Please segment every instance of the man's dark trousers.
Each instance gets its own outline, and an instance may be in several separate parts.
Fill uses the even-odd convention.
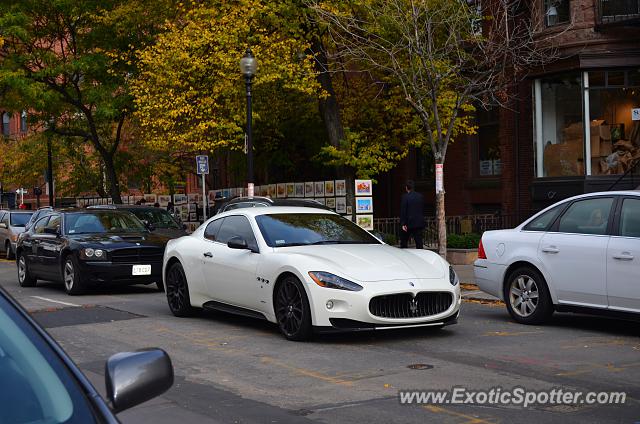
[[[417,249],[423,249],[423,228],[414,228],[407,231],[400,230],[401,248],[407,248],[409,239],[412,238],[415,242]]]

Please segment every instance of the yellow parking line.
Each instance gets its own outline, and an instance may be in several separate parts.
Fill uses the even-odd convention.
[[[267,356],[261,358],[261,362],[266,364],[273,365],[289,370],[301,375],[321,380],[327,382],[339,385],[352,386],[353,382],[348,380],[345,380],[327,375],[323,373],[306,368],[296,367]]]
[[[431,412],[440,414],[444,414],[452,416],[459,418],[466,420],[461,422],[461,424],[494,424],[498,421],[489,421],[484,419],[461,413],[449,410],[442,407],[433,405],[423,406],[423,408]]]

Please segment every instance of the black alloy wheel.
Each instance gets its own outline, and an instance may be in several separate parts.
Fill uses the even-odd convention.
[[[70,295],[76,295],[81,294],[85,292],[85,288],[81,277],[79,268],[75,259],[71,254],[65,257],[63,264],[63,279],[66,293]]]
[[[32,287],[36,285],[37,280],[31,274],[29,270],[25,254],[21,252],[19,256],[17,266],[18,264],[18,277],[19,283],[21,287]]]
[[[309,305],[306,293],[303,286],[297,278],[293,276],[288,276],[278,285],[275,297],[275,311],[280,330],[287,339],[297,341],[301,341],[309,339],[312,334],[311,318]]]
[[[169,307],[174,316],[181,317],[193,316],[196,310],[190,303],[190,299],[187,280],[184,270],[181,264],[176,261],[168,270],[166,278],[166,294]]]

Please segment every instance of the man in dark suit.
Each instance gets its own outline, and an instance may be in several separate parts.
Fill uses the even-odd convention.
[[[423,231],[425,226],[424,213],[424,200],[422,195],[414,191],[414,181],[408,180],[405,185],[406,193],[402,195],[401,204],[400,220],[401,230],[400,235],[402,248],[407,248],[409,237],[413,238],[417,249],[423,249]]]

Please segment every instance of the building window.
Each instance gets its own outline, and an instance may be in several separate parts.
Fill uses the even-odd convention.
[[[591,175],[614,174],[622,174],[632,165],[635,158],[640,156],[640,120],[634,120],[633,110],[640,108],[640,69],[626,70],[588,72],[588,108],[590,124]]]
[[[20,126],[20,130],[22,133],[26,133],[28,129],[27,120],[27,113],[26,111],[22,111],[21,114]]]
[[[543,177],[576,176],[585,174],[584,159],[584,138],[582,109],[581,82],[581,77],[578,72],[540,79],[535,81],[534,90],[536,123],[535,132],[537,167],[537,177]]]
[[[9,113],[5,111],[2,115],[2,127],[3,135],[7,138],[10,134],[10,127],[11,117]]]
[[[556,25],[567,23],[570,21],[570,0],[544,0],[545,25],[548,27],[552,27]]]
[[[497,176],[501,175],[501,168],[499,134],[499,114],[497,108],[486,110],[481,107],[477,107],[478,145],[478,176]]]
[[[618,69],[565,74],[535,80],[534,93],[536,172],[537,177],[551,177],[622,174],[634,165],[636,158],[640,157],[640,69]]]

